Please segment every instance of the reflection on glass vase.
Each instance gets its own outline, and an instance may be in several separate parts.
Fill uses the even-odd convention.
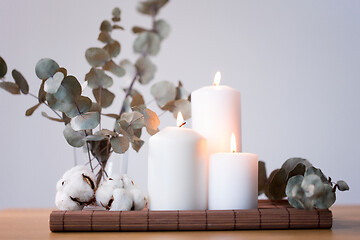
[[[112,154],[108,160],[105,167],[105,170],[109,177],[114,175],[120,175],[127,174],[128,166],[128,150],[126,153],[122,154]]]

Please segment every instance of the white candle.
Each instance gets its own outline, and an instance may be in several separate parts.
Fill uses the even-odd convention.
[[[148,172],[148,184],[149,206],[149,210],[207,210],[207,173],[208,165],[206,157],[206,140],[199,134],[192,129],[175,127],[167,127],[149,139]],[[179,127],[183,120],[178,123]]]
[[[206,138],[208,149],[208,154],[219,152],[227,152],[230,147],[230,141],[229,137],[233,131],[237,138],[237,152],[241,152],[241,125],[240,92],[227,86],[221,86],[219,83],[221,77],[220,72],[216,73],[214,81],[214,86],[210,86],[204,87],[192,92],[191,97],[192,119],[192,128]]]
[[[209,169],[209,210],[248,209],[258,209],[258,157],[256,154],[248,153],[236,153],[234,146],[232,151],[227,153],[215,153],[210,156]],[[231,141],[235,143],[235,136],[233,136]]]

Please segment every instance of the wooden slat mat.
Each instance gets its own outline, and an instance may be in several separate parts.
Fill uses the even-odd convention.
[[[94,210],[72,211],[53,211],[50,215],[50,230],[53,232],[90,232],[95,231],[100,232],[142,231],[190,231],[194,230],[198,231],[215,230],[250,230],[273,229],[304,229],[331,228],[332,224],[332,213],[328,210],[315,209],[311,211],[296,209],[290,206],[286,200],[279,201],[259,200],[258,209],[252,210],[218,210],[196,211],[150,211],[146,210],[140,211],[114,211]]]

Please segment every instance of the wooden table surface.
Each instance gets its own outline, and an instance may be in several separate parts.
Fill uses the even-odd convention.
[[[334,220],[332,229],[327,230],[272,230],[250,231],[219,231],[197,232],[140,232],[94,233],[50,233],[48,220],[51,210],[47,209],[7,209],[0,212],[0,240],[11,239],[35,239],[39,240],[44,239],[121,239],[194,239],[198,240],[203,239],[268,239],[273,239],[277,240],[286,239],[316,240],[329,239],[360,239],[360,206],[336,206],[331,208]]]

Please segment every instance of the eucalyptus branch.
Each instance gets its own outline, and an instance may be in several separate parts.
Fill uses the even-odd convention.
[[[124,100],[123,102],[125,101],[127,97],[131,94],[132,89],[134,85],[134,84],[138,78],[139,76],[140,75],[136,74],[133,79],[130,85],[127,89],[126,93],[125,94]],[[120,111],[119,116],[120,118],[124,110],[124,102],[123,104]]]
[[[64,120],[58,113],[49,106],[46,102],[41,102],[44,104],[56,114],[60,119]],[[38,100],[40,99],[35,95],[29,92],[28,95],[29,95],[37,99]]]

